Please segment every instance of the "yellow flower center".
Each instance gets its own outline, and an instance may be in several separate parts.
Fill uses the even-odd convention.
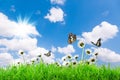
[[[83,47],[84,45],[83,41],[81,44],[80,42],[80,46]]]
[[[90,51],[86,51],[87,54],[90,54]]]

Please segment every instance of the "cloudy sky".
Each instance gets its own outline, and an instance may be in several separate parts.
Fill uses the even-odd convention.
[[[77,38],[80,40],[84,40],[86,44],[85,48],[89,48],[93,50],[93,52],[97,52],[99,53],[98,58],[98,63],[101,64],[111,63],[113,65],[119,65],[120,61],[120,47],[119,43],[120,39],[120,31],[119,33],[120,25],[120,1],[118,0],[98,0],[100,1],[93,0],[88,2],[88,0],[0,0],[0,66],[5,66],[14,62],[22,61],[22,60],[19,54],[18,54],[20,50],[24,51],[26,53],[24,55],[26,60],[34,59],[34,58],[40,54],[42,54],[46,53],[50,50],[52,51],[52,55],[50,58],[43,56],[44,57],[44,61],[49,63],[53,62],[58,59],[67,54],[69,54],[73,55],[77,54],[81,57],[81,49],[77,46],[78,40],[77,41],[72,44],[67,44],[68,34],[71,32],[77,35]],[[102,38],[102,45],[99,49],[90,43],[91,41],[96,42],[98,38]]]

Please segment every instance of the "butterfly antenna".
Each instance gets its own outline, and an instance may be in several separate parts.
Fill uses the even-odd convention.
[[[91,41],[92,44],[95,45],[97,45],[95,43]]]

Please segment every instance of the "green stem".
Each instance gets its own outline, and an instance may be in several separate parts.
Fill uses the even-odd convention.
[[[40,59],[40,63],[43,63],[43,59],[41,57]]]
[[[82,48],[82,52],[81,61],[85,60],[84,59],[84,48]]]
[[[25,65],[25,59],[23,54],[23,59]]]

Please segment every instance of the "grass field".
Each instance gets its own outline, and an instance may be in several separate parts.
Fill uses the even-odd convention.
[[[79,56],[80,55],[73,55],[75,56],[70,55],[66,55],[60,60],[62,60],[62,64],[58,62],[59,63],[54,63],[47,65],[49,64],[44,63],[41,53],[35,60],[30,60],[31,64],[28,65],[25,60],[24,57],[24,52],[22,51],[20,52],[20,56],[23,57],[23,63],[19,62],[18,61],[17,65],[18,66],[14,65],[4,68],[0,68],[0,80],[120,80],[120,67],[116,67],[112,68],[111,67],[109,63],[108,66],[102,65],[103,66],[98,66],[96,65],[97,61],[97,55],[98,57],[99,53],[92,53],[90,49],[86,49],[84,52],[84,48],[85,46],[83,42],[79,42],[78,46],[82,49],[81,60],[78,60]],[[88,59],[88,60],[84,57],[89,55],[90,56],[90,59]],[[49,51],[47,54],[43,54],[46,55],[48,58],[50,55]],[[40,62],[38,63],[36,65],[36,62]],[[91,57],[90,54],[91,54],[92,54]],[[86,56],[85,53],[86,52]]]
[[[99,67],[94,65],[86,65],[80,64],[67,67],[65,66],[60,67],[55,65],[55,64],[46,65],[41,63],[42,64],[33,65],[35,64],[31,65],[20,65],[16,67],[16,66],[9,67],[5,69],[1,68],[0,69],[0,80],[120,80],[120,68],[115,68],[111,69],[110,67],[100,66]]]

